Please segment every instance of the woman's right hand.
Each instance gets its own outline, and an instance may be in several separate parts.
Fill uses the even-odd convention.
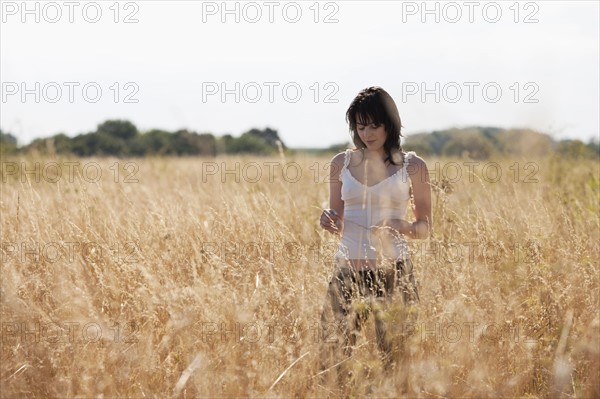
[[[331,233],[340,234],[342,229],[343,224],[342,220],[334,209],[325,209],[322,213],[320,219],[320,226]]]

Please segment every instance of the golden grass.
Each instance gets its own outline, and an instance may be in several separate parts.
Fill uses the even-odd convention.
[[[0,384],[2,397],[327,397],[344,396],[397,397],[401,395],[394,376],[382,373],[374,338],[374,327],[369,320],[352,358],[344,363],[354,376],[343,390],[317,374],[321,340],[318,327],[337,239],[317,226],[321,208],[328,206],[327,159],[229,157],[213,159],[4,159],[0,200],[2,252],[0,306],[2,329]],[[463,176],[445,183],[437,172],[434,190],[434,234],[430,240],[410,243],[421,299],[417,320],[407,326],[414,331],[400,369],[408,373],[408,397],[600,397],[599,241],[600,174],[598,161],[572,161],[550,158],[541,160],[496,160],[503,176],[493,183],[494,171],[481,162],[470,176],[463,160],[426,159],[430,169],[451,173],[449,162],[456,162]],[[21,175],[22,166],[32,169],[39,162],[39,182],[35,174]],[[397,322],[394,330],[399,334],[408,324]],[[63,167],[59,179],[52,161]],[[78,162],[69,176],[67,162]]]

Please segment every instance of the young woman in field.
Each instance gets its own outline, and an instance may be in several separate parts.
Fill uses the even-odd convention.
[[[395,103],[389,94],[380,87],[370,87],[363,90],[355,97],[346,113],[350,131],[356,149],[337,154],[332,159],[330,170],[330,208],[323,211],[320,217],[320,226],[331,233],[341,235],[339,248],[335,256],[335,270],[329,285],[322,321],[323,340],[339,349],[338,333],[343,333],[343,354],[349,357],[362,324],[371,310],[374,314],[377,344],[387,369],[396,361],[399,350],[390,338],[383,314],[377,304],[388,304],[396,300],[395,292],[400,292],[405,309],[417,303],[419,299],[405,237],[413,239],[426,239],[429,235],[431,224],[431,194],[426,163],[413,152],[404,152],[400,144],[401,120]],[[371,300],[365,312],[352,311],[352,303],[358,300]],[[411,222],[404,219],[412,193],[414,204],[413,212],[415,220]],[[395,325],[390,328],[397,332],[403,327]],[[338,363],[340,359],[336,356],[331,365]],[[348,320],[351,314],[355,320]]]

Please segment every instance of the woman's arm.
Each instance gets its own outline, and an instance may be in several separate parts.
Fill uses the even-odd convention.
[[[344,210],[344,202],[341,197],[341,191],[342,183],[339,178],[340,173],[343,165],[345,155],[344,153],[340,153],[333,157],[330,163],[329,184],[330,192],[329,205],[329,209],[323,211],[320,219],[321,227],[332,233],[341,234],[343,226]],[[335,215],[334,213],[330,211],[335,211]]]
[[[432,222],[431,189],[428,170],[425,161],[418,156],[414,155],[409,161],[408,169],[407,170],[411,179],[413,190],[413,194],[415,206],[414,212],[416,220],[412,224],[409,236],[416,239],[428,239],[431,230]]]

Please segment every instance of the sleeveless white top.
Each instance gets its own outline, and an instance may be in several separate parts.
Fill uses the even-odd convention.
[[[412,150],[405,155],[402,167],[393,175],[386,178],[375,185],[367,186],[358,181],[351,173],[348,168],[351,149],[345,151],[344,165],[340,173],[340,179],[342,183],[341,197],[344,202],[344,225],[341,240],[335,256],[336,263],[344,265],[348,259],[407,260],[409,256],[406,241],[402,235],[394,234],[389,230],[377,235],[371,233],[369,227],[378,223],[385,219],[404,219],[408,203],[410,199],[410,178],[407,172],[408,160],[415,154]]]

